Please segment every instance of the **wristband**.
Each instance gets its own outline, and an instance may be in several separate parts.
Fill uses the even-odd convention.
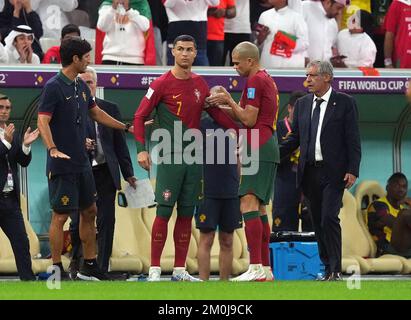
[[[129,123],[125,123],[125,127],[124,131],[127,132],[128,132],[130,127],[131,127],[131,124]]]
[[[57,151],[57,147],[55,146],[51,147],[48,149],[49,154],[51,151],[51,150],[56,149]]]

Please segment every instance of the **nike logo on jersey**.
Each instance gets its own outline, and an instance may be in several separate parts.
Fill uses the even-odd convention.
[[[67,97],[66,96],[66,100],[69,100],[73,97],[71,96]]]
[[[176,95],[173,95],[173,99],[175,99],[179,97],[180,96],[182,95],[180,94]]]

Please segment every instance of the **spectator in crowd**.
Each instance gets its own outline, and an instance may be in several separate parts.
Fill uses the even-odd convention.
[[[269,0],[256,0],[254,1],[250,1],[250,23],[252,32],[251,41],[255,43],[256,37],[257,32],[258,34],[259,26],[258,21],[262,13],[272,8],[273,7]]]
[[[60,48],[60,46],[52,46],[45,54],[42,63],[61,63]],[[81,36],[80,30],[78,26],[71,24],[67,24],[69,25],[64,26],[62,30],[61,31],[61,41],[62,41],[68,37],[77,36]]]
[[[377,49],[376,62],[375,60],[374,67],[380,68],[384,67],[384,48],[385,28],[384,24],[385,17],[392,0],[372,0],[371,3],[371,13],[373,17],[373,21],[375,25],[373,31],[373,37],[372,35],[373,40],[376,45]]]
[[[391,3],[385,18],[385,25],[386,29],[384,45],[384,63],[386,68],[411,68],[411,0],[396,0]]]
[[[272,231],[298,231],[299,223],[299,208],[302,192],[301,187],[297,187],[296,180],[298,161],[299,155],[300,153],[298,149],[289,156],[281,160],[281,161],[278,167],[275,181],[272,211],[273,222]],[[294,106],[298,99],[306,95],[306,93],[301,91],[295,91],[291,92],[287,106],[288,115],[283,119],[278,121],[276,129],[279,142],[285,141],[291,132],[291,127],[293,122]]]
[[[102,64],[129,65],[144,65],[144,55],[146,43],[144,33],[150,28],[150,22],[148,18],[140,14],[140,11],[134,9],[129,6],[129,0],[113,0],[111,5],[102,5],[99,11],[99,18],[96,26],[102,31],[106,33],[103,44],[103,58]]]
[[[224,48],[223,59],[226,60],[228,54],[229,65],[232,65],[232,51],[238,44],[242,42],[251,40],[250,10],[250,0],[236,0],[236,15],[234,18],[225,20],[224,31],[225,32],[224,39]]]
[[[372,18],[371,14],[364,10],[357,10],[350,18],[348,22],[348,29],[343,29],[338,33],[337,42],[337,47],[339,59],[335,58],[335,64],[339,67],[346,67],[350,68],[361,67],[372,67],[375,61],[377,49],[370,35],[372,31]]]
[[[361,156],[361,147],[358,123],[358,110],[355,100],[346,94],[335,91],[331,86],[333,78],[333,67],[329,61],[311,61],[308,65],[306,71],[307,77],[306,82],[310,93],[296,101],[291,134],[280,145],[281,158],[287,156],[300,147],[300,154],[297,173],[297,186],[302,186],[303,193],[309,201],[312,216],[318,245],[320,258],[325,267],[325,275],[319,280],[326,281],[332,281],[341,280],[342,257],[342,243],[340,222],[338,215],[341,207],[343,194],[345,188],[349,189],[355,182],[359,174],[359,168]]]
[[[150,7],[147,0],[128,0],[128,4],[129,8],[138,11],[140,15],[146,17],[150,21],[148,30],[144,33],[145,45],[144,54],[143,52],[144,60],[144,65],[156,65],[156,57],[155,46],[154,31],[151,19],[152,18],[151,14]],[[103,40],[104,41],[106,33],[98,28],[96,28],[95,53],[95,64],[101,64],[102,62]],[[104,0],[101,4],[100,8],[107,6],[111,7],[113,3],[113,0]]]
[[[208,11],[207,36],[207,54],[210,66],[220,66],[224,65],[224,61],[223,57],[224,53],[224,25],[225,19],[231,19],[235,17],[236,13],[235,0],[220,0],[219,6],[213,7],[209,7]]]
[[[8,63],[13,64],[40,64],[40,58],[33,52],[32,43],[33,45],[34,35],[32,30],[29,26],[23,25],[19,25],[11,31],[8,35],[5,40],[6,45],[5,48],[7,52],[8,56]]]
[[[55,39],[59,39],[63,26],[69,24],[69,20],[65,13],[66,12],[70,12],[77,8],[78,4],[78,0],[31,0],[32,5],[32,9],[37,12],[42,22],[43,30],[43,37]]]
[[[97,123],[89,117],[87,131],[88,137],[86,140],[86,147],[89,151],[93,174],[96,184],[98,198],[96,203],[98,212],[96,221],[97,229],[97,245],[98,251],[97,262],[101,270],[106,273],[109,271],[109,261],[111,256],[113,243],[115,224],[115,198],[117,190],[121,190],[120,170],[125,180],[134,188],[136,188],[136,182],[124,132],[107,127]],[[87,67],[86,72],[79,75],[81,79],[89,86],[92,96],[100,108],[117,120],[121,120],[121,116],[119,108],[116,104],[96,97],[97,81],[97,73],[93,68]],[[73,246],[73,250],[72,260],[70,264],[70,277],[74,279],[80,266],[80,251],[81,243],[79,235],[79,215],[77,212],[71,216],[70,230]]]
[[[193,65],[208,66],[209,62],[207,56],[207,16],[208,6],[217,6],[221,0],[199,0],[195,1],[175,0],[164,0],[163,3],[165,7],[169,22],[167,33],[167,44],[168,48],[167,53],[167,65],[174,65],[174,58],[172,54],[174,39],[180,35],[183,34],[191,35],[195,40],[197,44],[197,55]]]
[[[235,230],[242,227],[242,220],[238,195],[239,181],[239,175],[237,161],[237,136],[232,132],[227,132],[213,120],[209,117],[204,117],[201,122],[201,128],[203,135],[204,150],[203,155],[204,162],[203,167],[204,193],[204,197],[203,201],[195,215],[196,221],[196,226],[200,231],[200,237],[198,249],[198,254],[199,276],[201,280],[208,280],[210,273],[210,254],[213,244],[216,232],[218,229],[218,238],[220,250],[219,255],[219,272],[220,280],[228,280],[232,270],[233,254],[233,234]],[[224,150],[219,149],[221,140],[224,140]],[[213,94],[213,88],[209,92]]]
[[[23,139],[20,138],[13,123],[8,123],[12,107],[11,102],[7,96],[0,93],[0,227],[9,240],[13,251],[18,272],[20,279],[25,281],[36,280],[32,270],[32,266],[29,245],[29,240],[26,232],[22,213],[20,205],[20,189],[19,185],[18,166],[27,167],[31,161],[31,144],[39,137],[39,129],[33,131],[29,128],[25,131]]]
[[[406,92],[406,96],[409,102],[411,103],[411,80],[408,81],[408,86]]]
[[[39,40],[43,35],[42,23],[39,16],[32,8],[31,4],[31,0],[5,0],[3,10],[0,14],[0,41],[4,42],[7,35],[15,28],[20,25],[27,25],[33,30],[34,36],[32,47],[34,52],[41,60],[43,56],[43,52],[39,42]]]
[[[161,0],[149,0],[150,10],[151,10],[152,18],[154,32],[156,55],[156,65],[163,65],[163,42],[166,41],[168,20],[166,12]]]
[[[390,254],[399,255],[407,258],[411,258],[411,198],[407,198],[408,184],[408,180],[404,174],[397,172],[388,179],[386,189],[387,193],[385,197],[380,198],[372,202],[367,209],[367,221],[369,230],[377,246],[377,255]]]
[[[6,50],[2,44],[1,42],[0,45],[0,63],[4,63],[4,64],[8,63],[8,54]]]
[[[267,1],[273,6],[273,8],[263,12],[260,17],[258,22],[259,24],[258,28],[257,43],[262,46],[261,55],[261,63],[264,68],[304,68],[307,51],[309,45],[308,40],[308,29],[305,21],[302,15],[288,7],[287,0],[271,0]]]
[[[309,42],[308,53],[308,57],[310,61],[315,60],[330,61],[334,55],[333,48],[336,52],[336,45],[338,30],[338,25],[335,17],[340,14],[343,9],[348,3],[349,0],[323,0],[319,1],[307,0],[302,2],[302,12],[308,27]]]
[[[339,26],[340,30],[348,28],[348,20],[359,10],[363,10],[369,13],[371,13],[371,1],[369,0],[350,0],[346,7],[342,10],[341,20]]]
[[[259,62],[259,51],[257,46],[249,42],[242,42],[235,47],[232,54],[234,67],[239,75],[247,78],[246,84],[243,89],[240,102],[237,104],[229,93],[222,86],[217,94],[212,95],[208,98],[208,102],[213,105],[228,105],[231,109],[229,114],[242,123],[246,130],[247,139],[243,147],[249,155],[251,151],[257,156],[251,161],[251,165],[259,168],[253,172],[246,174],[248,166],[243,163],[238,194],[240,198],[240,208],[245,224],[245,230],[250,256],[250,264],[248,270],[239,276],[231,280],[236,281],[261,281],[272,280],[273,276],[270,268],[269,249],[270,236],[271,232],[266,211],[266,206],[272,197],[277,164],[279,163],[279,155],[277,138],[275,134],[275,125],[277,121],[279,96],[277,86],[271,77],[261,66]],[[258,134],[258,139],[253,139],[252,135],[253,131]]]

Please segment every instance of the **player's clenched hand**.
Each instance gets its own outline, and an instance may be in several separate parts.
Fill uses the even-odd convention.
[[[140,166],[146,170],[150,170],[151,165],[151,161],[149,153],[146,151],[141,151],[143,152],[138,153],[137,159]]]

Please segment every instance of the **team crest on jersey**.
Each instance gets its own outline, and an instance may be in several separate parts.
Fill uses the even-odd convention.
[[[201,94],[199,90],[197,88],[196,90],[195,88],[194,93],[196,97],[196,102],[198,103],[200,102]]]
[[[201,214],[199,217],[200,222],[203,223],[204,223],[206,219],[206,215],[205,214]]]
[[[165,191],[164,189],[162,196],[163,194],[163,198],[165,201],[169,201],[171,197],[172,194],[170,190],[166,189]]]
[[[247,98],[250,99],[255,99],[255,88],[248,88],[247,91]]]
[[[65,195],[61,198],[61,202],[63,206],[67,206],[70,200],[68,196],[66,195]]]

